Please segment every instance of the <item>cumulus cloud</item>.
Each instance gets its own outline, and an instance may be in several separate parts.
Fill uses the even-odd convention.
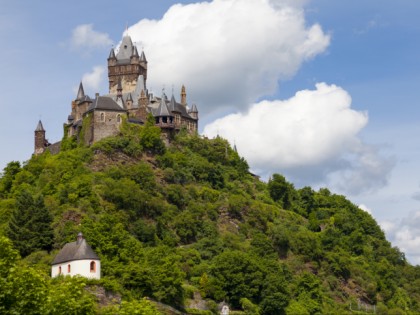
[[[420,211],[415,211],[410,213],[410,215],[400,220],[394,221],[384,221],[380,222],[381,227],[385,232],[388,238],[392,243],[394,245],[398,246],[401,251],[405,253],[410,253],[406,256],[410,262],[416,264],[420,264]]]
[[[358,207],[364,211],[370,214],[371,216],[372,214],[372,210],[365,205],[364,204],[360,204]]]
[[[261,96],[271,94],[276,90],[278,80],[288,78],[295,74],[303,62],[325,51],[330,41],[329,35],[325,34],[318,24],[307,26],[304,18],[303,4],[307,1],[273,0],[212,0],[214,1],[183,5],[179,4],[172,6],[160,20],[142,20],[128,29],[128,33],[141,50],[143,46],[149,62],[148,86],[158,90],[163,85],[186,84],[189,100],[197,103],[201,114],[213,112],[232,112],[232,109],[245,108]]]
[[[94,93],[95,93],[100,90],[99,89],[105,72],[105,68],[101,66],[95,66],[92,70],[92,71],[83,75],[82,80],[85,90],[86,94],[88,89]]]
[[[84,24],[78,26],[74,28],[72,32],[72,36],[70,40],[70,44],[71,48],[78,50],[84,51],[88,53],[90,51],[94,49],[103,48],[111,46],[113,42],[107,33],[98,32],[93,29],[93,24]]]
[[[263,101],[255,104],[245,113],[230,114],[207,125],[204,129],[204,134],[211,137],[219,135],[228,139],[231,143],[235,142],[240,152],[249,162],[254,171],[261,174],[265,174],[276,171],[285,174],[295,182],[301,181],[313,184],[319,182],[329,183],[336,187],[348,192],[357,193],[364,190],[376,188],[384,185],[393,166],[393,161],[381,157],[376,149],[361,142],[357,134],[365,127],[368,121],[367,113],[353,110],[351,106],[351,97],[347,92],[338,86],[318,83],[315,90],[305,90],[297,92],[292,98],[285,100]]]

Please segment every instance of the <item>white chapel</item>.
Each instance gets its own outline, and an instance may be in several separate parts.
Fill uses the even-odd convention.
[[[65,276],[67,275],[72,276],[79,275],[87,278],[100,279],[100,270],[101,272],[100,260],[97,255],[87,243],[80,232],[77,236],[77,241],[65,244],[55,258],[52,263],[51,276],[54,277],[61,275]]]

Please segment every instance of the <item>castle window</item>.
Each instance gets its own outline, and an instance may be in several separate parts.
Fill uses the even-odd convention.
[[[71,266],[69,263],[67,267],[67,272],[70,273],[71,271]]]
[[[91,273],[95,273],[96,271],[96,265],[95,261],[92,261],[90,264],[90,271]]]
[[[105,117],[104,113],[101,113],[100,118],[101,116],[101,121],[104,122],[105,121]]]

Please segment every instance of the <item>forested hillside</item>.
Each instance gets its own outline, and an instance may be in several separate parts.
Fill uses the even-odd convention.
[[[176,311],[162,308],[162,303],[188,314],[217,314],[219,304],[224,301],[229,304],[232,314],[363,314],[367,312],[379,314],[420,314],[420,267],[408,264],[403,254],[386,240],[383,232],[373,218],[342,196],[333,194],[325,188],[315,191],[308,186],[298,190],[280,174],[273,174],[268,183],[264,183],[250,173],[246,161],[235,152],[223,138],[209,139],[180,132],[168,147],[160,139],[160,130],[150,123],[143,127],[125,123],[120,136],[105,139],[88,148],[78,144],[76,139],[63,138],[61,154],[51,155],[47,152],[24,163],[10,162],[4,170],[0,182],[0,314],[170,314]],[[50,263],[63,245],[74,240],[80,230],[102,261],[102,280],[60,277],[50,280]],[[97,293],[103,290],[108,299],[100,300]]]

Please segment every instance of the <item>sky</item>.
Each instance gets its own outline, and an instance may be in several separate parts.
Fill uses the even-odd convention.
[[[180,87],[186,84],[188,104],[196,103],[199,111],[199,132],[209,137],[220,135],[236,145],[240,154],[247,159],[252,170],[266,180],[274,173],[281,173],[298,188],[310,186],[316,189],[326,187],[335,193],[344,195],[376,219],[393,245],[401,249],[412,264],[420,264],[420,144],[417,137],[420,133],[420,21],[418,17],[420,2],[416,0],[262,0],[162,1],[131,0],[109,1],[44,1],[0,0],[0,72],[0,109],[3,120],[0,126],[0,170],[10,161],[27,161],[34,150],[33,133],[40,118],[51,143],[59,141],[80,81],[90,96],[107,93],[106,60],[112,47],[118,48],[124,32],[128,32],[140,51],[144,49],[148,62],[148,90],[160,95],[162,89],[179,99]]]

